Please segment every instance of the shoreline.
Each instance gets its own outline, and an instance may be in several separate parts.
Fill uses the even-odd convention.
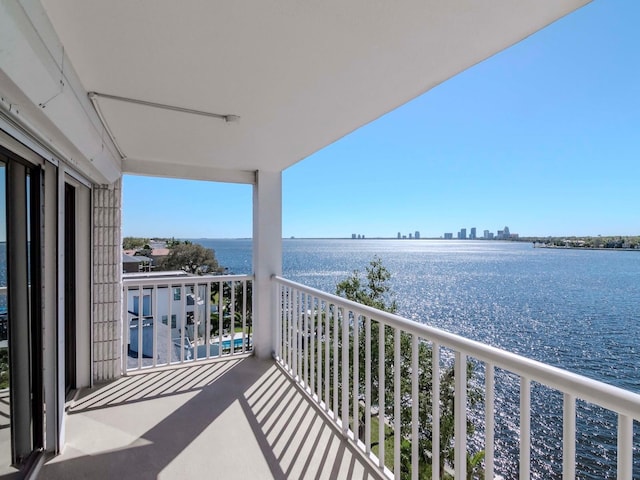
[[[534,242],[533,248],[537,248],[558,249],[563,250],[567,249],[580,250],[589,250],[612,251],[621,251],[640,252],[640,248],[621,248],[597,247],[591,247],[569,246],[565,246],[549,245],[541,244],[539,245]]]

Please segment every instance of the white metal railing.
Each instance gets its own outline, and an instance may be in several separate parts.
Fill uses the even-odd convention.
[[[123,279],[123,372],[184,363],[249,352],[253,349],[252,326],[252,276],[242,275],[222,275],[218,276],[194,276],[136,277]]]
[[[615,413],[617,417],[617,478],[627,480],[633,476],[633,420],[640,421],[640,395],[391,314],[384,312],[278,277],[273,277],[278,307],[278,319],[276,359],[341,428],[346,438],[353,442],[375,461],[382,472],[391,478],[421,477],[418,450],[421,429],[430,430],[433,439],[440,439],[442,402],[431,401],[430,425],[421,424],[418,401],[420,380],[430,387],[432,399],[441,399],[441,375],[448,361],[453,362],[454,376],[454,463],[444,469],[453,469],[456,478],[467,479],[467,419],[470,414],[468,400],[467,362],[472,361],[483,369],[484,429],[484,478],[493,479],[495,474],[495,373],[505,371],[519,378],[519,425],[517,429],[519,452],[515,461],[520,479],[531,478],[531,384],[536,382],[562,394],[562,475],[564,479],[576,479],[576,399],[584,400]],[[386,428],[394,428],[393,471],[385,462],[384,442],[379,440],[377,456],[372,453],[372,419],[378,413],[378,439],[384,438]],[[432,371],[421,372],[417,357],[421,345],[430,347]],[[440,441],[432,441],[428,458],[440,459]],[[397,435],[401,430],[400,417],[411,418],[410,431]],[[432,479],[440,478],[440,464],[436,460],[431,464]],[[401,442],[411,441],[411,451],[402,457]],[[411,387],[402,393],[401,382],[410,382]],[[385,381],[393,381],[393,389],[385,387]]]

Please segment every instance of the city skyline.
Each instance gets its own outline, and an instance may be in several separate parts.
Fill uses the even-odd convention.
[[[636,20],[640,15],[640,2],[623,0],[616,2],[594,2],[519,43],[439,85],[418,98],[346,136],[283,172],[283,237],[344,237],[355,231],[368,238],[418,230],[423,237],[438,238],[455,225],[493,225],[513,221],[521,236],[558,236],[639,235],[640,217],[635,191],[640,168],[636,153],[640,150],[640,60],[636,52],[640,37]],[[184,238],[244,238],[252,236],[252,192],[250,186],[125,176],[123,235],[180,236]]]

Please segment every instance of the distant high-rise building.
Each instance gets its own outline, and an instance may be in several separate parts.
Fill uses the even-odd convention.
[[[488,230],[484,230],[483,237],[485,239],[489,239],[490,231]]]
[[[444,233],[444,239],[453,239],[453,233]]]
[[[421,232],[417,231],[415,233],[415,239],[420,239],[420,233]]]
[[[409,233],[409,239],[412,239],[413,238],[413,234],[411,233]]]
[[[397,238],[400,239],[401,239],[401,232],[398,232],[397,234]]]
[[[356,239],[356,235],[354,232],[352,235],[352,239]]]
[[[498,230],[496,236],[496,238],[500,240],[503,239],[504,239],[504,231],[502,230]]]
[[[503,231],[503,235],[505,239],[509,239],[511,236],[508,226],[505,226]]]
[[[467,239],[467,232],[466,228],[462,228],[459,233],[459,239]]]
[[[477,238],[476,235],[476,227],[472,227],[470,230],[470,234],[469,238],[475,240]]]

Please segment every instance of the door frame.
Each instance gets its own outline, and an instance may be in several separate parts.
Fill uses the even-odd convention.
[[[42,217],[43,195],[43,170],[41,165],[31,163],[3,147],[0,142],[0,155],[6,164],[6,209],[8,304],[10,326],[9,331],[10,385],[11,411],[11,453],[12,463],[23,470],[29,469],[44,450],[44,399],[42,309],[42,246],[43,224]]]

